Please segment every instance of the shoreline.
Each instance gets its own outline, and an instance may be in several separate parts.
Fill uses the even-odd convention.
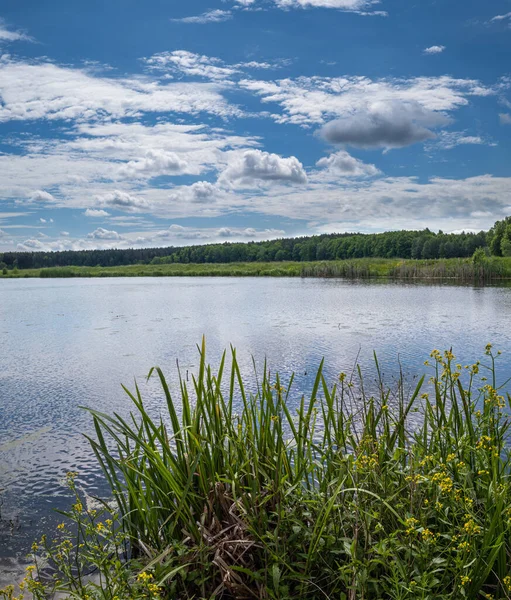
[[[29,278],[60,278],[127,277],[290,277],[313,278],[374,279],[386,279],[402,281],[421,281],[502,282],[511,280],[511,258],[499,258],[493,257],[481,262],[475,262],[471,259],[437,259],[427,260],[401,259],[369,259],[363,258],[337,261],[283,262],[207,263],[140,264],[106,267],[63,266],[39,269],[11,270],[0,274],[0,279]]]

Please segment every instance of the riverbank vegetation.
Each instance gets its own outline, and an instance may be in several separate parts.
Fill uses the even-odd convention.
[[[497,222],[488,232],[447,234],[442,232],[435,233],[427,229],[420,231],[395,231],[373,234],[347,233],[278,239],[269,241],[238,243],[218,243],[181,247],[64,251],[46,252],[6,252],[0,255],[0,270],[20,269],[24,270],[71,266],[80,267],[114,267],[130,265],[203,264],[248,263],[329,261],[365,258],[396,259],[435,259],[470,258],[478,248],[486,248],[494,256],[511,256],[511,216]]]
[[[503,257],[489,257],[482,249],[469,259],[415,260],[383,259],[356,259],[339,261],[289,262],[207,264],[186,264],[130,265],[114,267],[61,267],[7,271],[3,275],[0,271],[0,278],[25,278],[32,277],[55,278],[90,277],[177,277],[183,276],[240,277],[316,277],[320,278],[339,277],[352,279],[383,278],[410,281],[436,281],[489,282],[511,279],[511,258]]]
[[[90,441],[117,505],[104,503],[102,511],[89,510],[71,473],[67,478],[77,498],[52,541],[45,539],[33,545],[34,561],[23,584],[38,600],[58,589],[68,598],[255,599],[373,599],[511,599],[511,457],[509,444],[511,398],[499,384],[495,367],[500,354],[487,345],[484,361],[462,367],[451,352],[433,351],[424,368],[430,371],[411,386],[402,379],[388,387],[376,363],[376,381],[364,380],[360,369],[340,374],[336,382],[326,382],[320,365],[310,397],[296,398],[291,384],[268,370],[248,380],[241,374],[234,350],[222,359],[216,371],[207,364],[203,342],[199,370],[191,385],[181,379],[177,397],[171,394],[163,373],[158,368],[149,373],[162,387],[161,415],[149,413],[138,389],[128,393],[134,409],[130,420],[90,410],[97,434]],[[5,590],[0,597],[13,598],[14,590]],[[92,566],[95,578],[86,577]]]

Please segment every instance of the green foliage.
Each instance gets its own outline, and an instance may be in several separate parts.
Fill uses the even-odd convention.
[[[197,264],[252,263],[281,262],[287,261],[304,262],[323,260],[348,260],[360,258],[405,258],[421,259],[470,257],[476,248],[486,246],[486,232],[452,234],[434,233],[428,229],[421,231],[396,231],[374,234],[346,233],[342,234],[325,234],[317,236],[290,238],[259,242],[211,244],[199,246],[156,248],[93,250],[46,252],[6,252],[0,257],[8,266],[18,261],[20,269],[37,269],[69,266],[84,267],[115,267],[131,265]]]
[[[492,228],[489,231],[487,235],[487,243],[493,256],[503,256],[502,249],[502,241],[505,237],[511,239],[511,217],[507,217],[504,219],[496,222]]]
[[[31,585],[50,593],[55,587],[75,598],[190,598],[341,599],[392,600],[484,598],[510,598],[511,498],[509,437],[511,397],[502,393],[496,382],[495,361],[499,355],[486,346],[486,364],[458,365],[451,351],[431,353],[431,381],[422,377],[412,389],[402,380],[389,389],[380,376],[373,395],[367,395],[360,368],[352,378],[342,372],[333,388],[328,386],[319,367],[311,396],[298,401],[298,409],[291,412],[292,378],[287,385],[266,370],[247,387],[232,349],[229,368],[225,353],[216,372],[207,364],[203,342],[199,370],[190,387],[181,379],[179,401],[173,397],[161,369],[153,369],[149,376],[158,378],[162,391],[162,414],[155,419],[147,410],[138,388],[128,393],[135,410],[129,420],[91,410],[97,437],[89,439],[116,499],[119,525],[85,509],[79,497],[66,518],[79,527],[75,538],[64,525],[55,546],[46,545],[45,556],[57,571],[45,584],[43,572]],[[85,563],[95,565],[102,584],[84,577]]]
[[[472,257],[472,261],[474,265],[484,265],[488,264],[489,252],[487,248],[477,248]]]

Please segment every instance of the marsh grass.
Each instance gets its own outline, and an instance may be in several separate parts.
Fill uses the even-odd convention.
[[[498,355],[487,345],[484,364],[460,366],[451,352],[432,351],[429,381],[423,377],[408,391],[403,379],[390,389],[379,376],[371,396],[359,369],[350,377],[342,372],[333,386],[327,384],[320,364],[310,397],[294,399],[291,380],[285,384],[265,370],[251,395],[240,372],[235,350],[223,356],[217,371],[208,366],[203,341],[199,369],[190,386],[181,379],[179,397],[174,397],[160,368],[148,374],[160,381],[162,392],[161,418],[152,417],[137,387],[126,391],[134,406],[130,419],[90,410],[97,435],[89,439],[118,506],[114,515],[106,504],[104,514],[85,511],[71,474],[71,485],[78,499],[67,515],[74,529],[63,526],[55,545],[44,541],[45,555],[55,571],[52,579],[29,573],[26,584],[39,599],[53,589],[66,590],[70,598],[218,598],[379,600],[511,598],[511,501],[509,437],[511,398],[497,384],[495,365]],[[102,583],[88,581],[84,577],[86,564],[94,564]]]
[[[81,267],[75,266],[9,271],[5,274],[0,273],[0,278],[38,277],[45,278],[98,277],[269,277],[339,278],[354,279],[384,278],[409,281],[451,281],[483,283],[511,279],[511,258],[489,257],[476,263],[472,258],[462,259],[409,260],[376,258],[362,258],[342,260],[302,262],[285,261],[281,262],[267,262],[196,264],[124,265],[112,267]]]

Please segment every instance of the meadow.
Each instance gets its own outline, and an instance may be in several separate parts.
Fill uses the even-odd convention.
[[[75,472],[66,477],[76,499],[50,540],[45,537],[33,545],[33,562],[21,587],[40,600],[59,590],[63,598],[114,599],[128,598],[231,599],[414,599],[511,598],[511,497],[509,437],[511,398],[496,376],[500,353],[488,345],[482,361],[462,366],[450,351],[433,350],[424,367],[426,373],[412,384],[402,378],[388,386],[375,359],[376,381],[365,380],[360,369],[340,374],[335,382],[326,382],[320,363],[311,395],[300,400],[296,412],[289,409],[294,384],[266,371],[248,377],[240,372],[234,348],[224,356],[215,370],[207,363],[204,341],[200,349],[200,365],[192,382],[180,381],[180,394],[173,398],[163,372],[157,368],[148,373],[160,384],[163,404],[160,416],[150,415],[138,389],[126,390],[133,407],[131,419],[90,410],[96,434],[88,438],[111,489],[111,499],[91,509],[75,481]],[[20,598],[12,587],[0,592],[0,598]]]

